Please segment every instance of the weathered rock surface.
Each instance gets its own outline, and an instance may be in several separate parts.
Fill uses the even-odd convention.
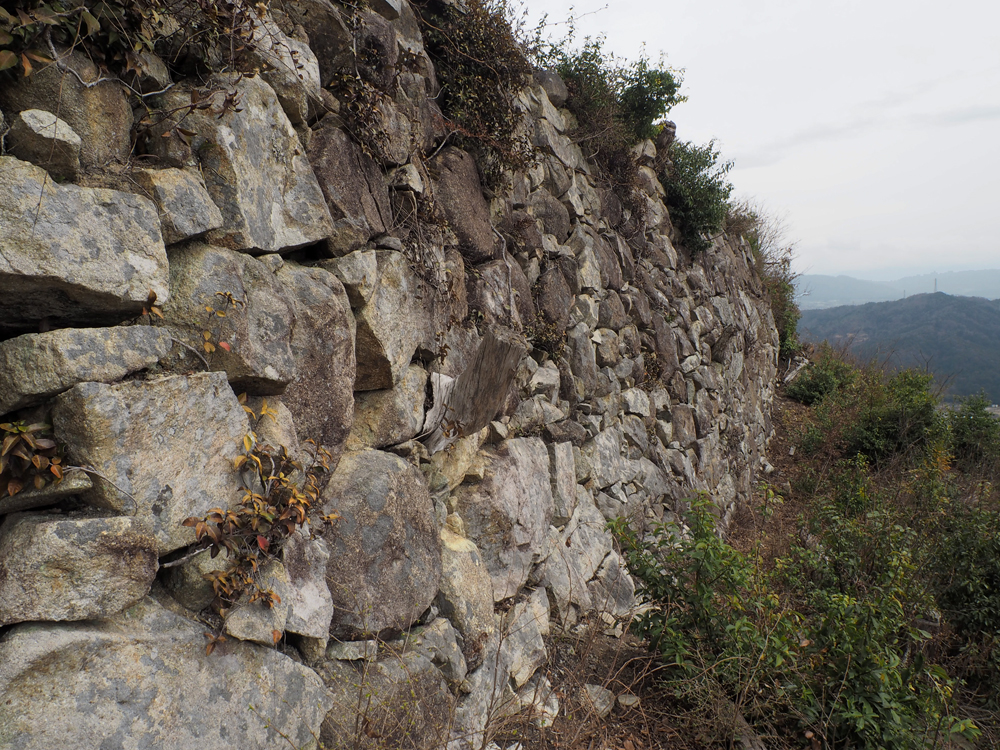
[[[208,241],[230,249],[255,253],[285,252],[326,238],[333,229],[332,220],[305,151],[271,87],[262,78],[246,77],[235,80],[216,76],[209,83],[221,93],[213,94],[213,106],[207,109],[196,109],[185,117],[183,127],[193,132],[189,153],[197,156],[210,194],[222,213],[224,226],[207,234]],[[174,89],[163,96],[166,108],[186,110],[192,100],[190,91]],[[224,93],[229,89],[238,94],[242,112],[224,109]],[[151,139],[164,156],[177,136],[166,139]]]
[[[133,177],[154,202],[158,209],[164,242],[169,245],[203,234],[207,231],[220,228],[223,224],[222,214],[210,196],[203,177],[197,171],[169,168],[160,170],[146,169],[134,170]]]
[[[492,579],[475,544],[449,527],[441,530],[442,554],[442,574],[437,602],[442,614],[449,618],[464,638],[464,653],[471,669],[477,667],[484,659],[484,648],[489,637],[496,631],[498,623],[494,610],[494,600]]]
[[[330,450],[335,463],[351,429],[354,411],[353,386],[356,372],[355,349],[355,323],[344,288],[334,275],[320,268],[309,268],[286,262],[277,272],[277,277],[293,307],[294,323],[289,342],[294,365],[294,375],[283,395],[283,401],[294,416],[297,434],[301,440],[312,440]]]
[[[424,425],[424,403],[426,399],[427,372],[417,365],[410,365],[398,384],[392,389],[362,392],[356,397],[354,421],[347,445],[348,450],[357,450],[367,448],[380,448],[401,443],[417,436]]]
[[[355,144],[346,133],[331,121],[324,124],[315,132],[309,145],[309,159],[314,169],[333,223],[327,243],[331,255],[344,255],[362,246],[373,236],[384,233],[391,224],[391,212],[386,182],[378,165]]]
[[[233,641],[220,644],[209,657],[205,653],[204,627],[170,612],[148,597],[118,617],[76,624],[26,624],[15,626],[0,637],[0,746],[44,750],[55,747],[154,747],[166,750],[185,750],[195,746],[211,750],[228,750],[234,747],[282,748],[290,741],[297,747],[307,746],[319,733],[321,723],[332,704],[320,679],[311,671],[270,648]]]
[[[157,542],[140,521],[127,517],[110,518],[67,516],[47,514],[16,514],[7,517],[0,527],[0,626],[36,620],[57,621],[93,619],[112,616],[137,602],[147,594],[157,572]]]
[[[8,334],[29,331],[45,319],[63,325],[88,325],[114,323],[140,312],[152,291],[161,305],[168,300],[168,264],[154,203],[140,196],[108,190],[55,185],[41,168],[8,156],[0,156],[0,246],[0,332]]]
[[[10,154],[43,168],[57,181],[72,181],[76,179],[80,170],[81,139],[66,122],[46,110],[30,109],[18,113],[5,137],[7,141]]]
[[[431,172],[435,175],[434,190],[435,199],[459,240],[459,248],[463,256],[473,263],[479,263],[493,259],[498,242],[491,226],[489,209],[483,196],[476,163],[470,154],[450,146],[440,153],[431,165]]]
[[[549,476],[549,456],[545,445],[539,438],[522,438],[505,441],[488,463],[483,481],[475,485],[462,485],[454,496],[455,506],[471,536],[476,541],[493,581],[493,594],[496,602],[515,595],[525,583],[548,530],[553,515],[553,502]]]
[[[194,529],[180,525],[189,516],[205,515],[212,507],[224,507],[238,500],[239,480],[232,462],[242,451],[242,440],[248,430],[246,416],[222,373],[206,374],[170,377],[112,385],[81,383],[58,397],[53,414],[54,433],[67,445],[70,459],[75,463],[93,467],[104,477],[96,477],[88,500],[96,506],[130,514],[145,524],[156,537],[160,555],[194,542]]]
[[[324,531],[323,537],[331,547],[326,576],[335,607],[331,631],[337,637],[380,633],[408,628],[427,608],[437,592],[441,576],[441,548],[431,501],[424,478],[416,468],[397,456],[377,451],[346,452],[323,494],[323,513],[335,511],[341,516],[333,528]]]
[[[39,403],[81,382],[86,381],[112,383],[134,372],[150,367],[169,352],[172,346],[169,330],[148,326],[78,329],[61,329],[39,334],[26,334],[0,343],[0,414]]]
[[[0,90],[0,103],[8,113],[37,109],[57,113],[79,137],[81,142],[80,161],[84,167],[101,167],[113,162],[125,162],[131,150],[130,133],[134,118],[127,100],[124,85],[114,80],[92,85],[102,76],[101,72],[85,53],[60,51],[60,65],[75,72],[86,85],[72,73],[61,69],[56,65],[39,66],[30,76],[9,80]]]
[[[290,342],[295,317],[289,296],[273,271],[273,266],[251,256],[201,242],[192,243],[171,249],[170,275],[173,300],[164,310],[165,319],[176,337],[204,353],[203,345],[207,342],[215,349],[206,356],[212,369],[224,370],[234,389],[265,395],[282,393],[295,375],[295,363]],[[187,355],[181,367],[190,368],[192,357]]]
[[[325,579],[330,553],[329,544],[322,538],[312,539],[300,529],[287,540],[283,549],[283,563],[288,576],[289,588],[287,600],[288,611],[285,629],[289,632],[326,641],[334,609],[331,595]]]
[[[428,657],[415,650],[400,655],[390,654],[360,671],[346,662],[328,662],[318,670],[331,691],[334,707],[326,716],[319,736],[325,747],[335,750],[346,750],[357,747],[389,747],[410,750],[434,750],[447,744],[455,700],[442,674]]]

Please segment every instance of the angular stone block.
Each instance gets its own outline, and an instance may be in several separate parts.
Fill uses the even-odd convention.
[[[213,201],[200,174],[196,171],[169,168],[160,170],[146,169],[134,170],[133,177],[155,202],[159,213],[164,242],[169,245],[203,234],[207,231],[220,228],[223,223],[222,214]]]
[[[6,135],[9,152],[18,158],[44,168],[54,179],[61,181],[72,181],[77,178],[80,170],[81,139],[66,122],[48,111],[37,109],[32,109],[19,112]]]
[[[121,326],[112,328],[60,329],[38,334],[26,334],[0,343],[0,414],[39,403],[81,382],[96,382],[113,383],[131,373],[150,367],[169,352],[172,346],[168,329],[149,326]]]
[[[0,637],[0,746],[36,750],[55,748],[146,747],[167,750],[254,748],[307,747],[319,735],[320,725],[333,704],[317,674],[273,649],[229,639],[206,656],[204,626],[172,613],[148,598],[113,619],[82,623],[17,625]]]
[[[83,620],[112,616],[137,602],[147,594],[157,571],[157,542],[135,517],[92,518],[46,514],[14,514],[0,526],[0,626],[21,622]]]
[[[36,330],[43,319],[61,326],[111,324],[140,313],[152,291],[161,305],[168,300],[168,264],[154,203],[140,196],[110,190],[55,185],[42,168],[8,156],[0,156],[0,247],[0,337]]]
[[[397,456],[377,451],[346,452],[323,493],[322,510],[324,514],[336,511],[341,519],[322,533],[331,550],[327,571],[327,578],[335,608],[331,630],[334,635],[352,637],[406,629],[427,609],[437,592],[441,575],[441,548],[431,500],[424,477],[415,467]]]
[[[52,414],[56,436],[67,445],[71,462],[92,467],[103,476],[94,478],[94,488],[87,498],[92,504],[131,515],[146,524],[156,537],[160,556],[195,541],[194,529],[180,525],[186,517],[203,515],[215,507],[227,507],[239,499],[240,482],[232,462],[243,450],[242,441],[248,430],[247,417],[222,373],[207,373],[198,375],[169,377],[111,385],[83,382],[58,397]]]

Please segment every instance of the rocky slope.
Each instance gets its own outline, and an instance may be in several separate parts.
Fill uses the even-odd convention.
[[[342,8],[323,0],[288,0],[269,22],[271,65],[259,76],[169,81],[155,64],[143,71],[162,111],[187,113],[130,143],[135,127],[126,86],[113,80],[86,87],[87,63],[77,52],[30,77],[3,82],[0,101],[7,132],[0,179],[0,422],[50,423],[69,470],[64,481],[0,497],[0,746],[17,748],[82,747],[479,747],[496,717],[529,706],[551,709],[555,698],[534,672],[547,659],[542,636],[590,617],[620,629],[634,604],[634,586],[605,529],[606,520],[626,516],[639,525],[671,518],[695,492],[708,492],[725,516],[752,488],[768,440],[778,337],[745,243],[723,236],[693,262],[677,251],[654,171],[655,146],[648,141],[635,150],[646,184],[647,222],[640,232],[571,139],[564,87],[552,74],[539,75],[521,96],[540,159],[527,173],[509,174],[508,190],[485,195],[474,156],[446,143],[448,128],[437,106],[435,73],[407,0],[375,1],[348,29]],[[197,531],[182,521],[240,503],[244,473],[233,465],[252,426],[257,438],[307,459],[311,440],[329,449],[335,470],[318,496],[310,533],[298,531],[254,573],[278,596],[272,607],[243,600],[228,614],[223,639],[205,654],[213,592],[203,575],[227,567],[227,556],[190,555]],[[376,160],[349,135],[328,90],[354,34],[368,45],[372,77],[384,94],[385,141]]]

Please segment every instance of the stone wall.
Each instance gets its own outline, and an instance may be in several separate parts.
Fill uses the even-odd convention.
[[[673,518],[698,491],[710,494],[724,518],[753,488],[769,435],[778,336],[745,242],[723,236],[693,262],[678,251],[655,171],[656,147],[648,141],[636,149],[648,207],[645,227],[627,214],[571,139],[565,89],[552,74],[540,74],[521,96],[540,159],[529,172],[509,175],[507,190],[484,194],[474,156],[446,143],[449,130],[435,104],[435,73],[406,0],[374,1],[355,26],[377,58],[369,75],[385,92],[386,141],[377,161],[348,134],[326,86],[344,63],[351,38],[339,8],[323,0],[287,0],[268,25],[272,47],[260,77],[219,76],[209,81],[155,79],[156,106],[176,112],[209,96],[212,104],[140,134],[123,84],[78,85],[91,71],[76,52],[61,66],[2,83],[0,104],[7,132],[0,176],[0,422],[50,423],[70,470],[62,482],[0,498],[0,746],[17,748],[80,747],[357,747],[479,747],[491,721],[518,708],[555,699],[536,670],[546,662],[545,635],[589,619],[620,633],[635,603],[634,588],[604,524],[624,516],[638,526]],[[189,556],[196,534],[183,520],[240,500],[240,474],[234,467],[248,429],[304,458],[312,440],[331,451],[335,471],[321,493],[310,532],[300,532],[260,570],[281,600],[272,608],[246,602],[228,617],[225,637],[209,656],[203,635],[213,594],[203,575],[224,566],[226,557]],[[488,332],[502,337],[506,360],[479,352]]]

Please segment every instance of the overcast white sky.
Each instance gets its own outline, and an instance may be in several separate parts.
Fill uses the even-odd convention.
[[[577,16],[610,6],[577,20],[578,36],[605,34],[607,50],[633,60],[643,44],[654,61],[664,51],[668,66],[684,69],[684,92],[690,100],[671,111],[680,138],[701,143],[716,138],[726,158],[736,161],[730,176],[738,195],[762,200],[774,213],[786,215],[790,239],[797,241],[799,272],[886,278],[936,271],[1000,267],[1000,3],[983,0],[846,0],[818,2],[811,0],[574,0],[526,0],[533,19],[547,12],[550,23],[567,19],[573,5]]]

